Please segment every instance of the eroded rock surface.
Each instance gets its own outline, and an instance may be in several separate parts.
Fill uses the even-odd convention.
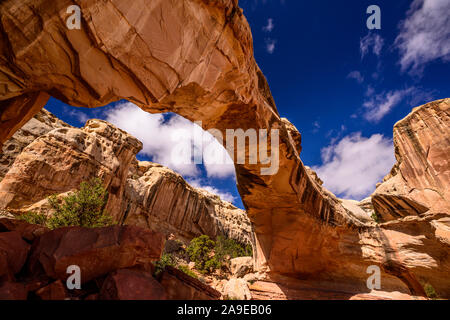
[[[131,168],[122,208],[123,215],[119,219],[125,223],[145,227],[168,235],[173,234],[178,238],[188,241],[195,237],[205,234],[213,238],[222,235],[245,244],[254,244],[252,228],[249,220],[244,211],[210,193],[205,190],[191,187],[179,174],[159,164],[148,162],[136,162]]]
[[[3,179],[6,174],[18,155],[22,152],[23,149],[40,136],[41,136],[56,128],[70,127],[69,125],[56,117],[45,109],[42,109],[22,127],[17,131],[16,131],[12,137],[3,144],[2,151],[0,154],[0,180]]]
[[[221,293],[198,280],[189,276],[185,273],[175,268],[168,266],[161,276],[160,282],[167,292],[167,298],[171,300],[216,300],[221,297]]]
[[[372,202],[375,210],[383,220],[387,221],[412,215],[419,216],[430,210],[450,213],[450,99],[441,99],[416,108],[406,117],[394,125],[394,139],[396,162],[389,175],[385,177],[384,181],[376,190],[372,196]]]
[[[94,177],[100,177],[108,188],[109,194],[106,210],[113,216],[119,215],[118,209],[122,200],[131,161],[142,147],[141,142],[125,132],[101,120],[89,120],[82,129],[67,127],[55,129],[36,139],[17,156],[13,164],[0,184],[0,208],[6,208],[23,212],[28,210],[35,211],[34,205],[52,194],[58,194],[77,189],[82,181],[87,181]],[[39,203],[37,207],[44,205]]]

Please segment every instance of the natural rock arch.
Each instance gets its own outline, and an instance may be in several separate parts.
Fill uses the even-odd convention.
[[[259,268],[268,267],[272,272],[306,278],[352,279],[351,287],[365,291],[366,267],[371,264],[380,264],[387,258],[384,238],[373,233],[385,232],[372,224],[360,221],[331,194],[325,190],[310,177],[300,159],[299,134],[292,125],[280,118],[265,78],[254,60],[251,30],[236,0],[146,0],[128,1],[9,0],[1,2],[0,47],[2,58],[0,62],[0,144],[7,139],[42,107],[50,95],[74,106],[97,107],[122,99],[127,99],[150,113],[175,112],[192,121],[201,120],[205,129],[216,128],[223,132],[227,129],[278,129],[280,133],[280,169],[276,175],[260,176],[261,165],[236,165],[238,188],[257,236],[256,260]],[[424,294],[417,281],[399,259],[388,257],[399,265],[390,264],[386,271],[395,277],[385,274],[387,288],[405,290],[398,277],[415,293]],[[80,5],[82,14],[81,30],[68,30],[66,8],[74,4]]]

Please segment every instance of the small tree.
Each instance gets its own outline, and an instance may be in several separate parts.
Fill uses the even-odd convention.
[[[206,235],[202,235],[192,240],[187,248],[187,252],[191,261],[195,262],[195,268],[203,273],[210,273],[217,269],[221,268],[224,263],[229,259],[244,256],[252,256],[252,249],[251,245],[244,245],[232,239],[227,238],[223,236],[218,236],[215,242]]]
[[[204,273],[210,271],[213,266],[213,262],[208,262],[212,260],[212,251],[216,243],[206,235],[202,235],[193,239],[190,243],[187,249],[187,252],[191,261],[195,262],[195,266],[197,270]]]
[[[222,236],[218,236],[216,242],[214,250],[215,251],[215,255],[220,261],[224,260],[227,255],[232,259],[237,257],[248,256],[253,256],[252,248],[250,244],[244,245],[238,242],[233,239]]]
[[[105,212],[104,208],[108,198],[108,192],[104,187],[101,180],[97,178],[94,178],[87,182],[82,182],[80,185],[80,189],[67,197],[63,198],[62,203],[58,200],[56,195],[53,195],[48,198],[50,206],[55,210],[53,216],[48,219],[46,223],[49,228],[53,229],[68,226],[97,227],[112,225],[113,223],[112,217]]]

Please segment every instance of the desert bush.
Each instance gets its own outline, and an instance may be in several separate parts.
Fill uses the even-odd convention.
[[[49,203],[54,212],[51,217],[33,212],[28,212],[17,217],[17,218],[32,224],[42,225],[52,229],[69,226],[96,227],[108,226],[114,224],[111,216],[108,215],[104,209],[108,197],[108,193],[104,187],[100,179],[94,178],[87,182],[82,182],[78,191],[65,197],[60,201],[55,194],[47,198]]]
[[[373,212],[371,215],[371,218],[377,223],[381,222],[380,221],[380,219],[377,213]]]
[[[438,299],[439,297],[434,288],[431,284],[427,283],[424,285],[424,289],[426,294],[428,298],[433,299]]]
[[[177,269],[194,278],[198,279],[198,277],[196,273],[189,269],[189,267],[185,265],[181,265],[177,267]]]
[[[210,261],[213,259],[213,253],[212,251],[216,243],[208,237],[210,236],[204,235],[199,236],[199,237],[192,239],[187,249],[187,253],[191,261],[195,262],[195,268],[201,272],[204,273],[213,271],[211,269],[213,262]]]
[[[28,223],[37,225],[41,225],[45,226],[47,221],[47,217],[45,215],[36,213],[31,211],[20,215],[21,216],[17,216],[17,219],[22,220]]]
[[[171,266],[175,267],[175,261],[174,257],[170,254],[165,253],[165,254],[162,255],[160,260],[159,260],[154,263],[155,267],[154,275],[157,276],[163,272],[166,267],[167,266]]]
[[[216,241],[211,240],[207,235],[202,235],[192,240],[186,250],[191,261],[195,262],[195,268],[202,273],[210,273],[221,268],[226,261],[233,258],[244,256],[252,256],[252,249],[251,245],[244,245],[232,239],[221,236],[217,237]]]
[[[227,238],[223,236],[218,236],[216,242],[215,249],[214,247],[215,254],[221,260],[228,256],[232,259],[237,257],[248,256],[253,256],[252,246],[249,244],[245,245],[240,243],[233,239]]]
[[[56,195],[53,195],[48,198],[50,206],[54,209],[54,215],[47,220],[47,226],[52,229],[69,226],[93,227],[100,227],[112,225],[113,223],[112,217],[104,210],[108,197],[108,193],[101,180],[97,178],[93,178],[87,182],[82,182],[78,191],[75,192],[62,199],[62,204],[58,200]]]

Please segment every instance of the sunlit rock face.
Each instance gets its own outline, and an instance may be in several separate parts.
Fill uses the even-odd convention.
[[[420,215],[431,209],[443,212],[450,212],[450,99],[441,99],[413,109],[411,113],[403,119],[394,125],[394,135],[395,153],[397,161],[389,175],[385,177],[384,181],[376,190],[372,197],[372,202],[377,213],[385,220],[389,220],[412,215]]]
[[[82,129],[67,127],[57,128],[39,137],[26,147],[16,158],[13,164],[0,184],[0,207],[19,211],[34,210],[41,205],[40,201],[45,200],[50,194],[58,194],[77,189],[82,181],[87,181],[94,177],[100,177],[108,187],[109,197],[106,209],[114,216],[118,214],[117,210],[122,200],[130,163],[142,146],[140,141],[123,131],[101,120],[89,120]]]
[[[299,135],[279,116],[267,82],[254,60],[251,30],[235,0],[134,1],[130,4],[119,0],[101,1],[87,1],[80,4],[83,20],[80,30],[69,30],[66,25],[68,1],[29,1],[7,0],[0,4],[2,36],[0,49],[4,58],[0,62],[1,132],[10,132],[0,137],[3,143],[25,118],[30,118],[44,103],[47,93],[75,106],[97,107],[121,99],[132,101],[148,112],[175,112],[190,120],[201,120],[205,129],[217,128],[224,134],[226,129],[279,130],[279,170],[270,175],[261,175],[262,164],[236,164],[238,188],[255,232],[257,241],[256,267],[270,271],[273,277],[282,274],[304,279],[328,279],[340,284],[352,284],[347,290],[366,291],[367,266],[374,264],[382,266],[383,289],[423,294],[421,282],[428,281],[443,295],[449,296],[448,255],[448,211],[430,212],[407,218],[412,220],[394,220],[392,224],[381,225],[361,220],[342,205],[339,199],[321,187],[316,178],[310,176],[300,160]],[[415,170],[426,170],[421,163],[413,163]],[[448,163],[442,162],[441,172],[448,169]],[[440,121],[449,121],[444,112]],[[417,232],[410,232],[413,224]],[[418,208],[416,204],[406,204]]]
[[[17,156],[21,153],[23,149],[40,136],[56,128],[70,127],[68,124],[62,121],[46,110],[42,109],[20,129],[14,133],[12,137],[3,144],[2,151],[0,154],[0,180],[4,177],[15,160]]]

